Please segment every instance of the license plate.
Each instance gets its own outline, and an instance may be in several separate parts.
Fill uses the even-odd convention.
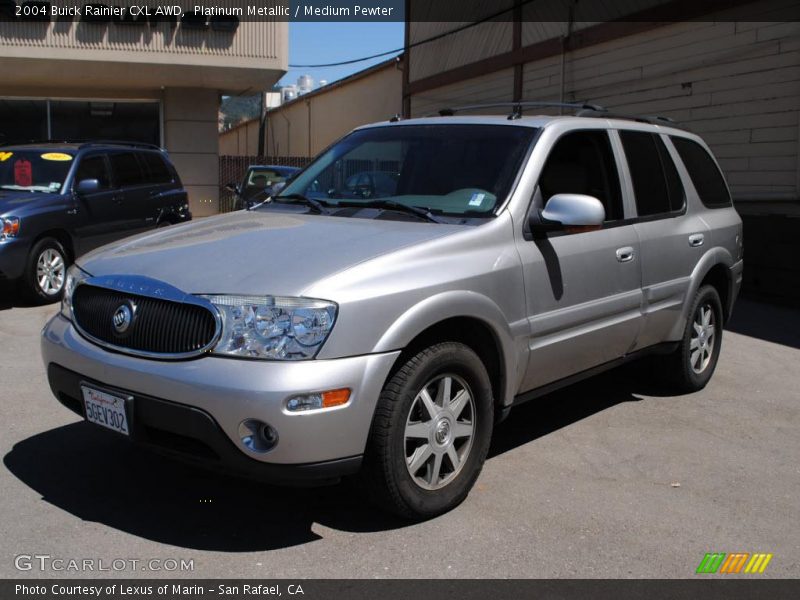
[[[87,386],[81,386],[84,401],[86,417],[88,421],[102,426],[125,435],[130,435],[127,419],[126,403],[131,399],[118,396]]]

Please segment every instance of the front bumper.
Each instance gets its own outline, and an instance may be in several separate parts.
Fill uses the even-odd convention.
[[[13,238],[0,242],[0,279],[14,280],[22,277],[30,248],[29,241],[24,238]]]
[[[105,350],[84,339],[66,319],[57,314],[43,329],[41,344],[43,358],[52,390],[61,402],[83,415],[80,387],[82,381],[125,392],[134,397],[131,430],[133,439],[194,461],[261,478],[280,482],[301,479],[326,479],[356,471],[365,448],[376,402],[398,352],[327,360],[276,362],[234,359],[210,356],[184,361],[160,361],[138,358]],[[294,394],[347,387],[352,390],[348,404],[335,408],[295,413],[287,411],[284,403]],[[278,433],[279,443],[265,454],[246,448],[240,439],[239,424],[246,419],[257,419],[271,425]]]

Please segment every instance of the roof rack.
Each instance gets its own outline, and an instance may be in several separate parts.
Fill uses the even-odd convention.
[[[131,147],[164,151],[164,149],[157,145],[143,142],[118,140],[92,140],[88,141],[84,141],[80,143],[80,148],[89,147],[98,145],[107,146],[107,145]]]
[[[502,102],[496,103],[479,104],[448,108],[444,108],[438,111],[438,116],[453,116],[457,113],[462,112],[495,108],[511,108],[511,113],[506,117],[510,120],[515,120],[520,118],[525,110],[537,108],[567,108],[579,111],[593,111],[598,112],[607,111],[604,107],[597,105],[582,102],[574,103],[550,102]]]
[[[675,127],[680,127],[678,123],[669,117],[654,115],[630,115],[615,113],[606,109],[595,110],[587,108],[576,113],[577,117],[609,118],[633,121],[657,125],[665,125]]]

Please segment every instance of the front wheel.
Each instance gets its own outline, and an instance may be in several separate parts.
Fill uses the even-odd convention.
[[[418,520],[434,517],[450,510],[464,500],[478,477],[488,451],[493,423],[493,399],[489,376],[480,358],[468,347],[460,343],[448,342],[434,345],[409,358],[386,384],[379,399],[370,435],[362,476],[372,495],[380,506],[403,517]]]
[[[32,300],[41,303],[49,303],[59,300],[63,291],[66,279],[67,261],[67,255],[61,243],[52,238],[44,238],[34,245],[29,255],[25,276],[26,291]]]

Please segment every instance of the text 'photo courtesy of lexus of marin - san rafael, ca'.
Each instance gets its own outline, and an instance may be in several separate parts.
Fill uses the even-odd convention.
[[[80,255],[100,246],[143,231],[191,220],[186,191],[166,152],[149,144],[129,142],[97,141],[93,142],[50,142],[0,146],[0,279],[18,284],[28,299],[38,303],[57,302],[62,296],[68,266]]]
[[[532,106],[515,105],[511,116],[471,116],[455,109],[442,116],[379,123],[357,129],[325,151],[274,196],[246,210],[140,235],[81,256],[69,271],[61,309],[44,328],[41,345],[50,385],[57,399],[90,422],[171,456],[276,483],[327,482],[354,475],[378,506],[410,519],[428,519],[456,507],[468,494],[483,467],[494,426],[517,404],[632,358],[659,352],[658,369],[674,388],[690,393],[707,385],[720,356],[723,330],[742,282],[742,226],[717,163],[702,139],[664,120],[617,117],[593,107],[577,106],[576,116],[522,116]],[[348,175],[369,162],[383,177],[348,183]]]

